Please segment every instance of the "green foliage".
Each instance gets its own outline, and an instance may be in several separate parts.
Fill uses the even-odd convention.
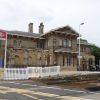
[[[94,45],[93,45],[91,49],[91,53],[95,56],[98,57],[100,57],[100,48]]]
[[[95,57],[95,65],[99,65],[100,57],[100,47],[98,47],[94,45],[93,45],[91,49],[92,56],[93,54]]]

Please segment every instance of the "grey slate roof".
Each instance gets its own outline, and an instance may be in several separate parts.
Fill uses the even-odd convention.
[[[58,29],[68,28],[76,33],[73,34],[79,35],[79,33],[70,26],[68,25],[65,26],[59,27],[51,30],[41,35],[42,36],[43,36],[51,32],[61,32],[57,30],[60,30]],[[69,34],[68,32],[67,32],[62,32],[60,33]]]
[[[88,41],[84,39],[80,39],[80,44],[87,45],[92,45],[92,44],[88,42]],[[77,44],[79,44],[79,40],[77,40]]]
[[[15,30],[15,31],[3,30],[3,31],[6,31],[8,34],[11,34],[11,35],[18,35],[18,36],[23,36],[23,37],[33,37],[33,38],[41,38],[41,39],[44,39],[42,36],[44,36],[44,35],[48,34],[53,31],[59,33],[59,32],[63,34],[71,34],[67,32],[61,32],[56,30],[62,29],[62,28],[70,28],[72,31],[74,31],[75,33],[73,35],[78,35],[78,32],[76,32],[73,28],[68,25],[60,27],[53,29],[43,34],[40,33],[29,33],[29,32],[17,31]],[[2,31],[2,30],[1,31]]]
[[[8,35],[14,35],[26,37],[31,37],[36,38],[43,39],[45,38],[41,37],[41,33],[32,33],[21,31],[15,31],[17,30],[13,31],[12,31],[0,29],[0,31],[4,31],[7,32]]]
[[[20,31],[7,31],[8,34],[21,36],[28,37],[40,38],[41,37],[39,33],[32,33]]]

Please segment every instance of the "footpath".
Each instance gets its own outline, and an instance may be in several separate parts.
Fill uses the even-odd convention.
[[[61,71],[60,74],[60,76],[74,76],[87,75],[91,75],[100,74],[100,71]]]
[[[54,84],[71,83],[74,83],[78,82],[82,83],[83,82],[100,82],[100,72],[96,72],[84,71],[61,71],[61,73],[57,76],[53,77],[41,78],[36,80],[38,80],[49,85]]]

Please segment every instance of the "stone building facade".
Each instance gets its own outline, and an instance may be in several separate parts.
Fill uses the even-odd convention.
[[[78,63],[77,58],[78,54],[78,50],[77,45],[78,47],[77,40],[78,36],[79,36],[78,32],[76,32],[73,28],[69,26],[65,26],[61,27],[51,30],[46,33],[44,33],[44,27],[43,23],[40,23],[39,28],[39,33],[37,33],[37,34],[33,32],[33,23],[30,23],[28,27],[28,32],[16,31],[11,31],[3,30],[7,32],[7,67],[24,67],[31,66],[46,66],[59,65],[61,66],[61,70],[77,70]],[[4,43],[2,40],[0,43],[0,58],[3,59],[4,59]],[[86,53],[87,52],[83,53],[86,54]],[[92,56],[90,53],[89,54]]]
[[[95,56],[91,55],[91,46],[93,45],[87,42],[89,41],[82,39],[80,41],[80,45],[81,59],[81,70],[89,70],[90,65],[91,66],[95,66]],[[77,42],[77,46],[79,46],[78,41]]]

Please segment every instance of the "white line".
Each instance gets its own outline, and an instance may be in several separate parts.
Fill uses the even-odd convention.
[[[64,90],[76,92],[87,93],[86,91],[82,91],[69,89],[63,89],[59,87],[54,87],[42,86],[38,86],[40,87],[49,88],[53,89]]]
[[[36,88],[26,88],[31,91],[32,90],[43,89],[45,89],[43,87],[40,87]]]
[[[90,93],[95,94],[93,93],[99,94],[99,93],[87,91],[82,91],[76,90],[72,89],[74,90],[70,89],[65,89],[58,87],[55,86],[55,87],[46,86],[36,85],[37,84],[33,85],[29,84],[17,83],[13,82],[9,82],[9,83],[18,84],[29,86],[37,86],[41,88],[42,89],[48,88],[60,90],[71,91],[81,93]]]
[[[27,84],[22,84],[20,85],[32,86],[37,86],[39,85],[35,85]]]
[[[39,85],[34,85],[28,84],[24,84],[16,82],[8,82],[10,83],[23,85],[30,86],[37,86]]]
[[[38,95],[44,97],[44,96],[52,98],[52,97],[60,99],[61,99],[65,100],[63,99],[68,100],[93,100],[91,99],[87,99],[79,97],[69,96],[63,96],[55,94],[44,92],[31,91],[24,89],[15,88],[5,87],[1,87],[1,90],[3,88],[4,89],[8,88],[9,91],[6,92],[14,92],[19,93],[23,95],[27,96],[36,100],[40,100],[36,97],[31,95]],[[27,94],[28,93],[30,94]]]
[[[44,88],[48,88],[61,90],[71,91],[81,93],[87,93],[87,91],[82,91],[69,89],[63,89],[59,87],[58,89],[58,87],[54,87],[42,86],[37,85],[25,84],[20,83],[18,84],[29,86],[36,86]],[[9,83],[17,84],[19,83],[11,82]],[[94,92],[88,92],[91,93],[96,93]]]
[[[21,94],[23,95],[36,100],[39,100],[37,97],[26,94]]]
[[[13,83],[16,84],[21,84],[19,83]]]

